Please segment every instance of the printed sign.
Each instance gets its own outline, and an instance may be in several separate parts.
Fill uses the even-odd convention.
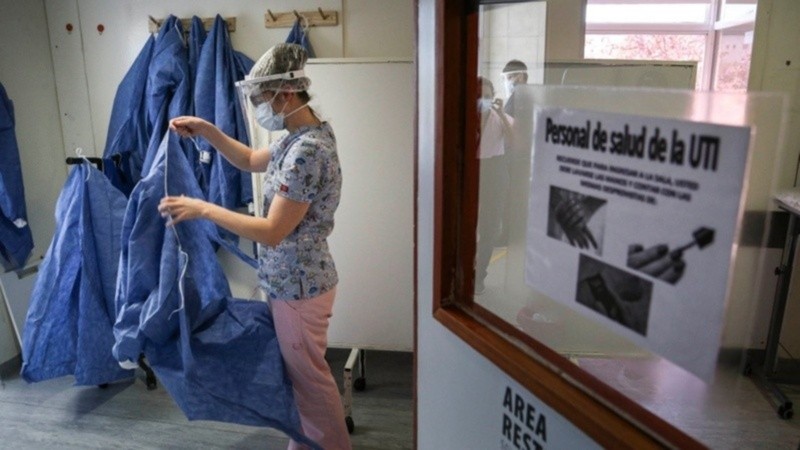
[[[530,199],[529,204],[525,274],[526,284],[588,316],[604,322],[639,345],[648,348],[707,381],[712,378],[720,342],[733,253],[750,139],[750,129],[676,120],[555,108],[538,108],[536,114]]]
[[[588,450],[601,448],[597,444],[563,417],[548,407],[538,399],[516,385],[506,385],[503,389],[500,400],[501,408],[501,435],[499,449],[506,450],[579,449]]]

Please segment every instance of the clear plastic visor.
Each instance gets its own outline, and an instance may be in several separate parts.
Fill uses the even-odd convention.
[[[248,77],[235,83],[239,104],[242,109],[250,140],[254,148],[262,147],[265,142],[266,131],[256,123],[255,110],[260,104],[270,102],[278,92],[296,92],[306,90],[311,83],[302,69],[289,72],[260,77]]]

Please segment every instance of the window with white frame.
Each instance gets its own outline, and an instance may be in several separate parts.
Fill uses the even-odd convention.
[[[697,90],[744,91],[747,87],[757,0],[588,0],[586,14],[586,33],[584,57],[591,59],[606,59],[698,61]]]

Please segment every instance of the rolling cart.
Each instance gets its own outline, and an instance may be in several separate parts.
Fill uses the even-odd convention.
[[[778,349],[783,321],[790,288],[796,247],[800,241],[800,197],[800,189],[778,195],[775,199],[779,207],[789,213],[789,218],[785,243],[780,264],[775,271],[778,278],[767,337],[765,350],[748,355],[744,370],[745,375],[753,376],[754,381],[768,393],[779,417],[787,420],[793,418],[793,403],[781,390],[775,383],[782,383],[795,384],[800,383],[800,378],[796,370],[783,370],[779,375],[778,368]]]
[[[365,353],[364,349],[352,348],[344,367],[343,376],[343,385],[344,389],[343,396],[343,404],[346,424],[349,433],[352,434],[355,427],[352,417],[352,393],[353,389],[360,392],[366,388],[366,380],[365,375],[366,371],[365,362]],[[353,380],[353,369],[358,365],[358,377]]]

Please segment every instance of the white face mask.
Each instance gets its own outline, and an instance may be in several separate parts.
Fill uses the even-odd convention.
[[[255,107],[255,119],[260,126],[270,131],[279,131],[285,128],[284,120],[285,118],[282,113],[276,114],[273,110],[271,105],[272,101],[268,102],[264,102]]]
[[[264,102],[255,107],[255,119],[260,126],[270,131],[279,131],[285,129],[285,119],[308,105],[305,104],[297,108],[288,114],[284,114],[283,110],[279,113],[275,113],[272,107],[272,103],[275,97],[268,102]],[[286,106],[284,103],[284,110]]]
[[[492,99],[488,98],[482,98],[478,100],[478,108],[481,112],[486,111],[490,109],[492,105]]]
[[[510,97],[514,90],[515,85],[514,81],[510,79],[506,79],[504,82],[505,91],[507,97]]]

